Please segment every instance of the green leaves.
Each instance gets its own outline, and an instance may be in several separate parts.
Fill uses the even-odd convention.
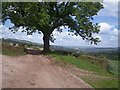
[[[54,2],[17,2],[12,3],[8,2],[3,2],[3,23],[8,19],[10,19],[13,24],[14,22],[15,27],[22,27],[20,26],[26,27],[26,30],[28,34],[31,34],[37,31],[41,31],[44,35],[46,33],[50,35],[53,31],[61,26],[68,26],[70,30],[69,31],[74,33],[75,35],[79,35],[84,39],[90,41],[95,44],[100,41],[97,39],[99,38],[94,38],[92,34],[94,33],[98,33],[99,32],[99,28],[98,24],[95,24],[92,22],[94,14],[95,15],[97,15],[98,11],[103,8],[102,4],[99,2],[64,2],[60,3]],[[51,37],[53,37],[52,34]]]

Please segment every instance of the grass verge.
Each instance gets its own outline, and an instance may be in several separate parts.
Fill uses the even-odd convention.
[[[23,46],[17,46],[19,47],[11,46],[8,44],[10,43],[3,42],[2,45],[2,47],[0,51],[1,51],[1,54],[10,56],[14,56],[25,55]]]
[[[94,63],[89,62],[89,61],[78,58],[73,57],[75,56],[69,55],[64,55],[57,53],[53,53],[49,54],[54,58],[56,59],[54,60],[57,60],[59,62],[63,62],[67,64],[71,64],[74,65],[79,68],[86,70],[91,71],[99,75],[104,75],[109,76],[107,75],[112,76],[111,74],[104,69],[102,68],[98,65]]]
[[[95,78],[82,77],[82,79],[93,87],[96,88],[118,88],[118,79],[116,78],[112,78],[110,79],[111,78],[108,79],[103,78],[105,79],[101,78],[93,79]]]
[[[81,77],[79,78],[81,78],[92,86],[92,87],[97,88],[118,88],[118,77],[115,77],[117,76],[110,73],[105,69],[101,68],[101,66],[95,63],[91,63],[91,62],[82,58],[83,59],[79,58],[75,58],[74,56],[70,55],[63,55],[57,52],[52,53],[50,55],[58,62],[64,62],[65,64],[69,64],[74,65],[79,68],[85,70],[91,71],[95,73],[93,74],[96,75],[100,76],[100,78],[88,77],[85,76]],[[114,64],[113,66],[115,66]]]

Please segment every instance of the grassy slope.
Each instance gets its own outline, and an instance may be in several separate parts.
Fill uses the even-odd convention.
[[[88,83],[93,87],[96,88],[118,88],[118,79],[117,78],[115,79],[99,79],[99,78],[95,81],[91,79],[93,79],[95,78],[90,79],[92,78],[84,77],[82,77],[82,79]],[[114,90],[115,89],[113,89],[113,90]]]
[[[95,64],[92,63],[86,60],[85,60],[78,58],[73,57],[75,56],[69,55],[63,55],[54,53],[50,54],[58,61],[62,61],[66,63],[72,64],[78,67],[78,68],[85,69],[86,70],[95,72],[96,74],[105,75],[110,75],[111,77],[111,74],[104,69],[102,69],[99,65]]]
[[[120,61],[112,60],[108,60],[108,71],[109,69],[110,73],[114,73],[116,75],[120,74],[120,69],[118,67],[120,63]]]
[[[24,48],[22,46],[16,47],[12,46],[14,47],[8,45],[10,44],[6,42],[2,42],[2,47],[0,51],[3,51],[1,53],[4,55],[15,56],[22,55],[26,54],[24,52]]]
[[[72,64],[78,67],[78,68],[82,68],[80,69],[91,71],[96,73],[94,74],[96,74],[102,77],[102,76],[109,77],[111,78],[107,79],[109,78],[104,79],[106,78],[102,79],[104,78],[97,78],[95,81],[94,78],[84,77],[80,77],[85,81],[89,83],[89,84],[95,88],[118,88],[118,78],[114,75],[113,75],[106,70],[100,67],[99,65],[95,64],[92,63],[87,60],[85,60],[78,58],[73,57],[75,56],[69,55],[62,55],[58,53],[54,53],[50,54],[50,55],[55,58],[55,60],[59,61],[57,62],[61,62],[61,61],[65,63]]]

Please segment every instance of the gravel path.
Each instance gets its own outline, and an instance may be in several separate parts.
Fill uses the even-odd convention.
[[[81,79],[77,77],[68,70],[61,67],[52,63],[52,59],[48,59],[46,56],[42,55],[24,55],[26,56],[12,57],[6,56],[2,56],[2,87],[5,88],[88,88],[92,89],[92,87]]]

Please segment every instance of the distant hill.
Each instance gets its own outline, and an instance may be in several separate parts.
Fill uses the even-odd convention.
[[[25,40],[15,39],[11,38],[7,38],[7,39],[2,38],[1,40],[3,41],[16,43],[23,44],[28,44],[40,46],[43,46],[43,44],[38,43]]]
[[[89,47],[75,46],[65,46],[51,45],[50,48],[54,51],[61,51],[69,53],[82,54],[90,54],[95,56],[106,57],[113,60],[118,60],[118,53],[120,56],[120,53],[118,51],[120,50],[120,46],[119,48],[113,48],[115,47],[111,48],[99,47]],[[41,47],[43,47],[43,44],[38,43],[34,42],[32,42],[24,40],[15,39],[11,38],[6,38],[8,39],[0,39],[3,41],[17,43],[23,44],[34,45]]]
[[[110,47],[112,48],[107,47],[109,48],[103,47],[91,47],[77,46],[61,46],[55,45],[51,45],[51,48],[53,48],[57,50],[64,50],[68,49],[72,50],[75,49],[73,50],[78,51],[82,52],[80,51],[88,53],[93,53],[106,52],[115,51],[115,52],[120,50],[120,46],[119,48]],[[7,39],[2,38],[2,41],[10,42],[24,44],[28,44],[40,46],[43,46],[43,44],[38,43],[25,40],[15,39],[11,38],[7,38]]]

